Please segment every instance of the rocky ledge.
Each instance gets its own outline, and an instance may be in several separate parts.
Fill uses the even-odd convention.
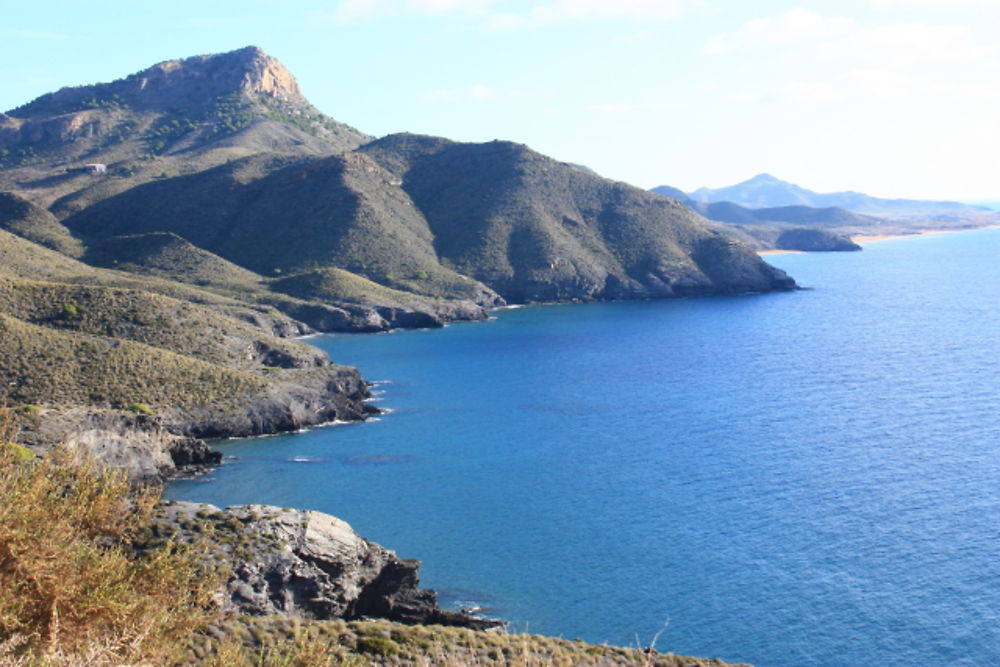
[[[362,421],[380,410],[364,401],[370,397],[368,385],[354,367],[326,366],[321,368],[284,370],[274,376],[261,391],[222,402],[195,408],[165,410],[154,415],[97,407],[47,406],[20,414],[21,438],[25,445],[41,453],[59,444],[93,459],[100,465],[124,469],[134,483],[160,482],[186,469],[198,469],[221,462],[222,456],[203,439],[245,437],[286,432],[337,421]]]
[[[259,616],[275,615],[315,620],[377,618],[412,624],[439,624],[483,630],[504,627],[504,622],[438,608],[436,592],[419,588],[419,561],[399,558],[395,553],[361,537],[344,521],[323,513],[260,505],[237,506],[221,510],[215,506],[167,500],[160,506],[148,540],[137,548],[154,548],[170,539],[189,543],[208,535],[213,557],[224,562],[232,570],[219,595],[223,609],[232,613]]]

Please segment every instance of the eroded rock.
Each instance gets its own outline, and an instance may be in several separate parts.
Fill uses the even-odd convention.
[[[440,609],[435,592],[419,588],[419,561],[400,558],[397,554],[360,536],[349,524],[328,514],[260,505],[236,506],[221,510],[215,506],[169,500],[162,505],[159,517],[153,522],[154,539],[170,538],[189,541],[208,534],[212,550],[226,560],[232,569],[220,600],[223,608],[234,613],[264,616],[275,615],[313,619],[383,618],[408,623],[433,623],[483,629],[503,626],[503,622]]]

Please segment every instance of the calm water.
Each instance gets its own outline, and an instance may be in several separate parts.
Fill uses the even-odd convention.
[[[454,325],[442,330],[311,339],[339,362],[357,365],[370,380],[383,380],[381,404],[393,411],[376,422],[320,429],[304,434],[227,443],[227,463],[206,479],[173,483],[169,496],[223,505],[258,502],[317,509],[339,515],[366,536],[424,562],[424,583],[443,592],[446,605],[480,604],[523,630],[627,645],[647,642],[669,620],[657,646],[663,650],[771,665],[1000,665],[1000,229],[873,243],[861,253],[770,256],[812,291],[751,297],[540,307],[501,311],[493,322]]]

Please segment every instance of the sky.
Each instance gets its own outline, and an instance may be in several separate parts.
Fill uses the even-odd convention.
[[[646,188],[667,184],[686,190],[729,185],[764,172],[820,192],[855,190],[878,196],[975,201],[1000,198],[1000,0],[476,0],[170,0],[116,1],[0,0],[0,57],[4,64],[0,108],[6,111],[59,87],[112,81],[161,61],[257,45],[287,65],[312,103],[326,114],[375,136],[407,131],[466,141],[513,140],[560,160],[586,165],[604,176]]]

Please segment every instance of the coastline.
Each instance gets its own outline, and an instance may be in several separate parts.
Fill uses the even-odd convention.
[[[776,249],[767,249],[755,251],[761,256],[770,255],[798,254],[803,254],[807,251],[796,250],[780,249],[774,248]]]
[[[856,243],[866,243],[920,236],[941,234],[948,233],[955,233],[995,228],[1000,228],[1000,224],[989,224],[980,226],[960,228],[944,228],[920,230],[916,230],[909,232],[878,234],[864,234],[854,235],[849,238]]]

